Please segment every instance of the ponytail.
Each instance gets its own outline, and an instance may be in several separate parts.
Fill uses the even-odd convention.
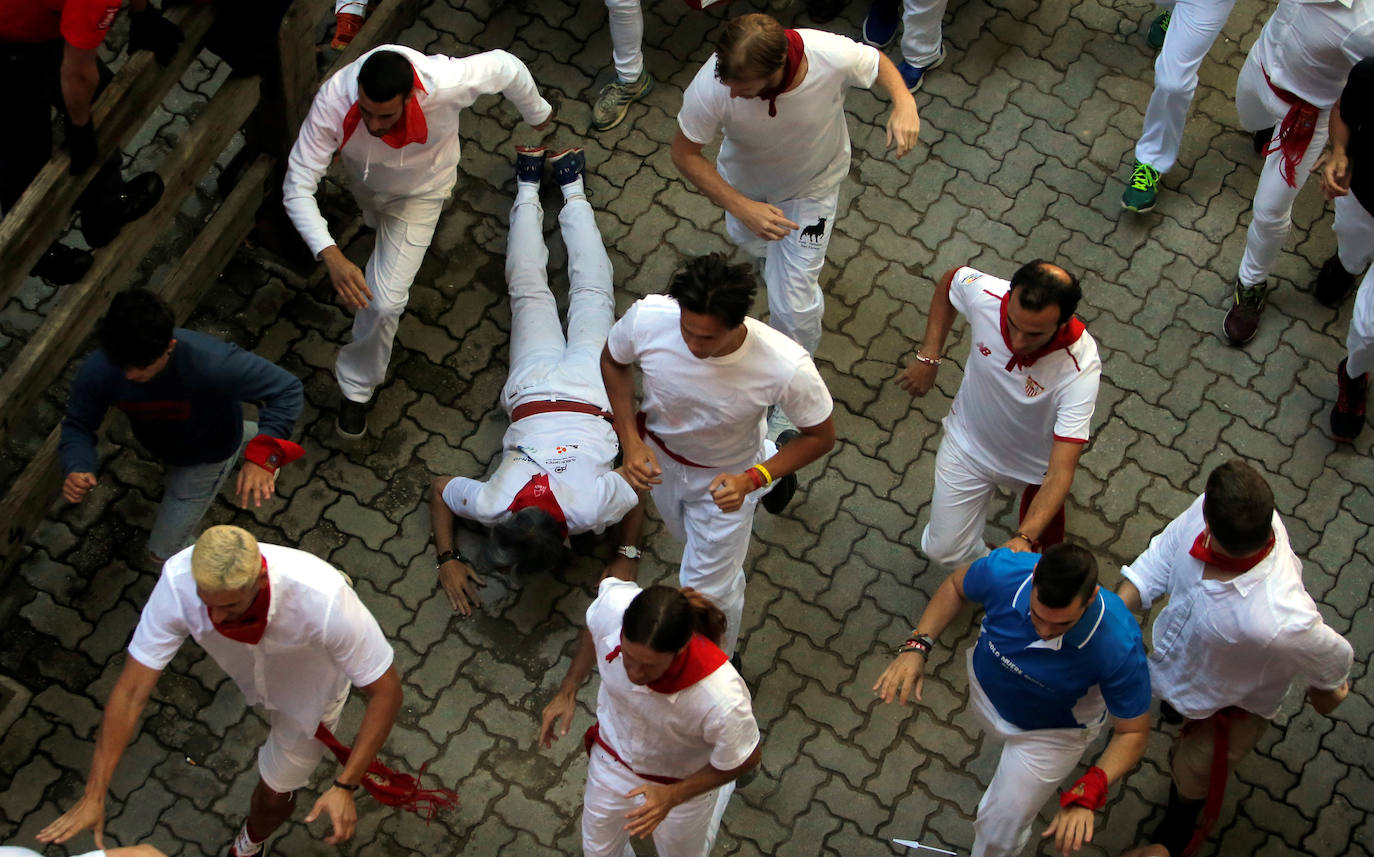
[[[679,589],[661,585],[655,585],[644,589],[635,597],[627,608],[622,621],[622,633],[627,641],[646,646],[659,653],[672,653],[681,650],[689,641],[693,633],[700,633],[718,645],[724,636],[727,621],[722,611],[701,593],[691,588]]]

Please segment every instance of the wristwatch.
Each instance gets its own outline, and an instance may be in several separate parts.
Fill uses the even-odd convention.
[[[641,550],[634,546],[630,545],[622,545],[617,548],[617,553],[631,560],[638,560],[642,554]]]

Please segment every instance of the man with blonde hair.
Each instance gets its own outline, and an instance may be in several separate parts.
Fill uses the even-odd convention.
[[[307,785],[327,745],[336,748],[331,732],[337,725],[351,684],[360,688],[368,701],[352,752],[330,788],[318,798],[305,822],[327,813],[334,829],[324,840],[331,845],[351,838],[356,824],[354,795],[395,721],[403,696],[391,649],[378,625],[340,571],[310,554],[283,546],[260,544],[248,531],[232,526],[215,526],[204,532],[193,546],[170,557],[142,613],[128,650],[129,656],[107,702],[84,794],[76,805],[38,834],[38,841],[63,843],[85,829],[93,829],[97,847],[103,847],[104,805],[109,782],[159,676],[190,635],[239,686],[248,704],[265,707],[272,730],[257,756],[260,778],[252,796],[249,816],[229,851],[230,857],[247,857],[260,851],[264,842],[292,813],[295,790]]]

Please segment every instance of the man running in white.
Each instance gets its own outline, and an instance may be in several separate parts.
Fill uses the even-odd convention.
[[[1237,458],[1214,469],[1208,476],[1205,493],[1151,541],[1148,549],[1126,568],[1117,593],[1128,608],[1145,611],[1164,597],[1168,602],[1154,622],[1149,667],[1153,694],[1161,699],[1166,720],[1183,723],[1168,758],[1172,781],[1167,812],[1148,840],[1165,846],[1174,857],[1196,852],[1219,814],[1229,771],[1255,747],[1295,681],[1301,682],[1315,710],[1326,716],[1349,694],[1352,645],[1326,624],[1302,581],[1302,565],[1274,508],[1273,492],[1257,470]]]
[[[1142,133],[1135,147],[1135,165],[1122,198],[1123,209],[1145,213],[1154,207],[1160,178],[1174,166],[1180,149],[1186,120],[1199,80],[1199,69],[1234,6],[1235,0],[1162,0],[1166,10],[1154,19],[1147,38],[1150,45],[1160,50],[1154,68],[1154,87],[1145,111]]]
[[[1081,452],[1087,442],[1102,368],[1095,342],[1074,314],[1082,293],[1075,278],[1057,265],[1037,259],[1021,267],[1009,282],[965,266],[948,272],[933,292],[923,345],[896,383],[914,396],[923,396],[933,387],[946,340],[958,312],[969,318],[972,343],[962,382],[944,424],[945,436],[939,447],[929,522],[922,535],[922,549],[932,561],[954,569],[987,553],[983,535],[987,506],[997,486],[1022,489],[1019,528],[1003,546],[1022,553],[1056,544],[1064,539],[1064,506]]]
[[[568,149],[551,159],[565,202],[558,218],[567,252],[570,289],[566,340],[547,275],[548,252],[543,238],[543,210],[538,195],[547,156],[543,148],[517,149],[517,193],[511,210],[505,271],[511,300],[510,368],[501,403],[512,422],[503,439],[503,459],[485,482],[466,477],[438,477],[432,481],[431,509],[441,584],[456,611],[467,615],[478,602],[476,589],[481,583],[470,562],[456,552],[453,541],[454,515],[490,526],[492,534],[484,550],[489,565],[540,570],[558,564],[568,534],[601,532],[639,506],[638,495],[614,462],[619,450],[600,370],[600,356],[614,318],[612,268],[584,190],[585,155],[581,149]],[[632,560],[639,555],[633,540],[623,540],[619,551]]]
[[[337,727],[351,685],[360,688],[368,700],[351,756],[304,820],[308,823],[327,812],[334,830],[324,841],[332,845],[352,837],[356,821],[354,795],[394,723],[403,695],[390,644],[343,574],[315,556],[287,547],[259,544],[249,532],[231,525],[208,528],[193,546],[170,557],[143,611],[128,650],[128,657],[106,705],[84,794],[74,806],[39,834],[39,841],[61,843],[93,827],[97,848],[102,846],[106,791],[161,673],[190,635],[239,688],[248,703],[265,707],[272,730],[258,754],[259,781],[252,795],[250,814],[229,852],[230,857],[250,857],[295,810],[295,790],[306,787],[327,746],[320,740]]]
[[[915,103],[892,62],[872,48],[835,34],[814,30],[787,30],[766,14],[748,14],[732,20],[726,26],[713,54],[685,91],[672,150],[673,161],[683,176],[725,211],[728,237],[752,256],[763,259],[771,325],[815,353],[822,335],[823,296],[818,282],[837,213],[839,185],[849,172],[851,151],[843,100],[849,86],[870,88],[876,81],[887,91],[893,106],[887,125],[887,145],[903,157],[915,146],[920,125]],[[724,137],[715,166],[702,155],[703,148],[723,133]]]
[[[516,105],[525,120],[538,130],[546,126],[552,113],[522,61],[504,51],[491,51],[464,58],[428,56],[402,46],[386,45],[371,51],[322,84],[290,155],[283,195],[286,211],[312,253],[324,262],[344,306],[356,311],[350,343],[341,348],[336,364],[336,377],[343,395],[337,427],[342,435],[353,440],[366,434],[367,404],[385,377],[397,325],[441,212],[456,182],[460,151],[458,132],[460,111],[484,94],[502,93]],[[342,255],[314,198],[318,184],[337,153],[366,223],[376,229],[376,242],[365,273]]]
[[[729,265],[721,254],[691,258],[671,281],[666,294],[646,297],[635,303],[611,329],[601,361],[602,373],[624,455],[624,474],[638,490],[651,489],[656,506],[668,530],[685,545],[680,572],[681,584],[701,591],[724,611],[729,623],[722,645],[728,655],[734,652],[744,605],[746,557],[755,505],[769,489],[764,507],[776,513],[786,505],[796,487],[795,471],[830,451],[835,441],[832,399],[810,356],[796,342],[746,315],[758,286],[749,264]],[[800,428],[780,436],[778,449],[765,436],[767,409],[775,405]],[[642,372],[644,396],[642,412],[634,407],[634,378],[630,364],[638,362]]]
[[[1266,157],[1256,189],[1244,253],[1240,263],[1233,301],[1223,321],[1223,333],[1232,345],[1244,345],[1256,335],[1269,290],[1267,279],[1290,234],[1292,205],[1326,144],[1330,111],[1338,99],[1355,63],[1374,53],[1374,0],[1280,0],[1248,55],[1237,80],[1236,105],[1242,127],[1264,139],[1272,128],[1274,137],[1262,150]]]
[[[568,732],[576,709],[576,693],[596,667],[601,676],[594,722],[583,740],[590,757],[584,799],[582,834],[585,857],[631,857],[630,837],[652,838],[660,857],[708,857],[736,778],[757,765],[761,757],[760,736],[747,687],[719,646],[726,622],[721,610],[696,591],[659,586],[642,589],[632,580],[610,576],[602,579],[597,598],[588,609],[579,647],[556,696],[544,709],[539,742],[546,748]]]

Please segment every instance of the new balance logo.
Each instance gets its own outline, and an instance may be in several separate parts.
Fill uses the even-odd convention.
[[[991,350],[981,342],[978,342],[976,346],[981,355],[986,356],[990,356]]]

